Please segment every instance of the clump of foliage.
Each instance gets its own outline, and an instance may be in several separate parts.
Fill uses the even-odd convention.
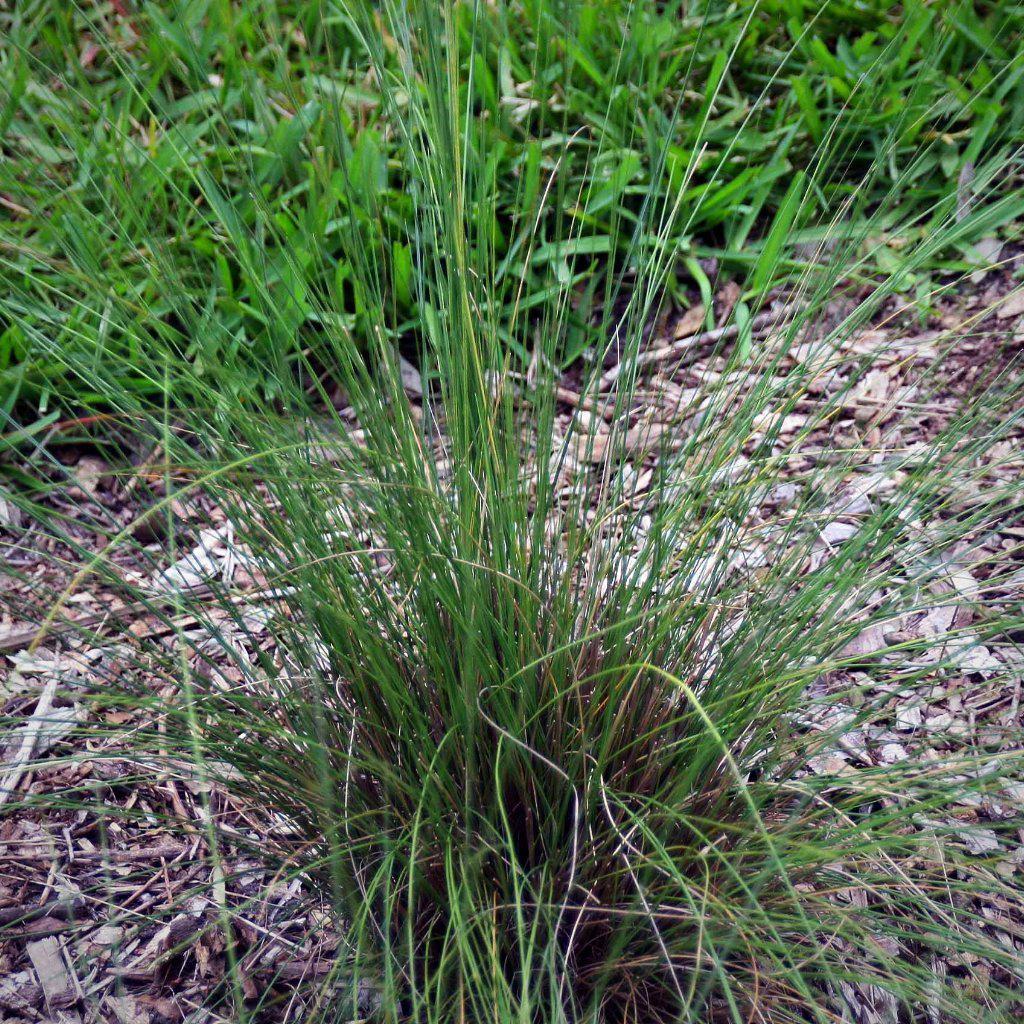
[[[338,166],[326,179],[313,158],[284,208],[272,200],[289,163],[264,142],[196,160],[185,128],[170,166],[140,146],[137,175],[150,183],[184,175],[175,199],[196,218],[196,231],[171,238],[76,207],[88,226],[109,228],[128,245],[150,293],[123,295],[130,276],[96,265],[103,290],[77,293],[81,322],[117,323],[127,365],[155,333],[166,339],[147,383],[164,401],[155,414],[111,361],[72,364],[97,400],[156,445],[158,473],[142,519],[164,523],[173,557],[181,530],[174,507],[200,493],[229,521],[251,576],[273,591],[275,611],[261,639],[231,591],[155,593],[117,568],[140,524],[93,522],[110,540],[98,554],[82,549],[80,566],[41,624],[44,639],[77,586],[95,572],[167,624],[174,643],[134,643],[94,700],[134,712],[133,758],[226,789],[280,823],[258,840],[259,852],[312,878],[346,924],[338,971],[371,985],[380,1018],[391,1021],[835,1021],[869,998],[899,1020],[1011,1020],[1020,1009],[1017,955],[986,930],[980,906],[1021,904],[1014,885],[964,844],[956,803],[1020,772],[1019,745],[997,757],[970,744],[852,771],[805,769],[886,710],[836,671],[874,660],[908,690],[935,678],[928,637],[886,642],[866,656],[848,645],[862,630],[941,603],[953,547],[979,544],[1021,496],[995,485],[977,495],[985,454],[1015,423],[1004,379],[955,417],[924,452],[894,446],[880,463],[829,427],[868,366],[854,367],[819,399],[795,438],[782,442],[782,426],[810,385],[892,291],[972,236],[1012,218],[1020,199],[983,177],[970,212],[960,218],[944,186],[924,212],[903,206],[921,167],[947,143],[890,133],[860,172],[864,186],[836,196],[831,144],[820,138],[798,186],[753,177],[760,200],[727,218],[746,240],[763,209],[775,209],[750,285],[757,298],[788,275],[795,228],[821,204],[835,245],[812,272],[791,279],[788,318],[762,343],[744,326],[719,348],[727,369],[685,400],[669,433],[637,437],[638,356],[695,225],[715,224],[716,189],[752,188],[720,146],[720,98],[743,97],[784,30],[756,13],[704,76],[697,115],[674,97],[671,130],[648,141],[674,185],[637,188],[612,128],[636,67],[659,68],[673,48],[607,38],[592,23],[612,5],[567,5],[579,51],[545,81],[546,45],[567,60],[553,5],[525,7],[538,39],[529,78],[518,78],[507,8],[387,3],[305,25],[303,39],[344,30],[352,66],[367,69],[387,146],[351,140],[343,103],[322,126],[298,112],[280,129],[296,163],[313,129]],[[286,411],[241,402],[236,361],[214,358],[198,369],[173,346],[218,335],[222,305],[216,283],[197,293],[183,276],[201,264],[170,258],[186,237],[206,237],[226,280],[251,274],[241,313],[264,320],[273,358],[256,362]],[[528,81],[559,119],[597,74],[614,78],[598,96],[610,127],[581,158],[569,136],[513,167],[489,135],[504,114],[504,81]],[[912,222],[896,273],[827,330],[820,325],[827,301],[874,266],[877,233]],[[965,47],[959,24],[909,20],[876,44],[938,68]],[[308,208],[328,182],[340,260],[325,278],[307,274],[325,252],[304,245]],[[815,558],[821,525],[851,506],[850,479],[869,470],[882,481],[852,533]],[[575,414],[560,416],[556,375],[582,331],[592,345]],[[864,109],[827,80],[852,110],[885,110],[889,63],[877,58],[855,84],[881,83]],[[365,190],[385,151],[394,156],[401,194]],[[801,117],[787,147],[815,138],[806,84],[792,88]],[[423,370],[423,401],[411,402],[402,381],[402,352]],[[11,301],[30,329],[35,280],[19,280]],[[653,447],[661,456],[645,488],[625,465]],[[794,485],[792,505],[770,518],[759,514],[781,481]],[[617,252],[589,287],[575,258]],[[771,84],[745,123],[781,116]],[[354,983],[330,1004],[343,1020],[360,1014]],[[73,265],[81,238],[65,219],[60,258]],[[511,187],[523,236],[503,237]],[[962,970],[943,980],[932,964],[952,951]],[[306,387],[323,400],[316,413],[296,414]],[[1019,619],[992,612],[990,632],[1019,628]],[[606,362],[619,366],[614,390],[598,390]],[[120,184],[90,183],[118,209]],[[313,322],[317,347],[293,342]],[[853,718],[828,713],[848,701]]]

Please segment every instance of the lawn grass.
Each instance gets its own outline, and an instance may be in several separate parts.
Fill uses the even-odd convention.
[[[212,365],[231,368],[222,401],[284,401],[283,390],[315,392],[313,377],[337,381],[322,336],[338,325],[364,336],[369,318],[348,247],[355,228],[385,276],[388,334],[409,344],[423,324],[414,206],[425,201],[399,138],[408,100],[388,80],[401,77],[402,31],[372,5],[313,2],[51,4],[43,0],[0,11],[0,193],[4,201],[0,232],[0,410],[27,426],[50,413],[81,414],[103,406],[81,373],[105,361],[143,401],[160,394],[165,359],[202,379]],[[1014,4],[837,3],[680,4],[536,1],[457,6],[453,28],[461,38],[459,103],[471,105],[465,141],[481,183],[470,216],[496,264],[493,301],[510,311],[520,290],[534,303],[552,286],[574,289],[577,316],[556,357],[566,364],[597,343],[587,321],[617,275],[636,273],[636,239],[654,209],[680,204],[672,225],[669,295],[684,303],[730,277],[744,285],[744,309],[773,284],[798,277],[823,234],[858,238],[861,276],[894,270],[902,247],[933,232],[955,206],[1020,188],[1019,164],[1006,162],[1024,139],[1024,62],[1018,45],[1024,17]],[[926,296],[942,274],[984,262],[994,226],[976,219],[901,286]],[[531,357],[512,329],[505,339],[515,359]]]

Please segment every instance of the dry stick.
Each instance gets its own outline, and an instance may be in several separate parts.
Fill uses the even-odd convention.
[[[146,599],[131,602],[116,610],[92,613],[73,619],[67,619],[54,622],[49,630],[49,635],[55,637],[105,624],[122,622],[138,613],[154,613],[155,609],[166,607],[182,596],[180,592],[168,593],[155,593]],[[0,635],[0,654],[8,654],[29,647],[39,634],[39,627],[31,626]],[[227,597],[233,603],[239,603],[247,600],[254,604],[262,601],[275,600],[287,595],[290,588],[272,588],[260,591],[240,591]],[[212,586],[205,584],[187,589],[187,596],[193,600],[202,600],[216,595]],[[194,616],[186,616],[181,620],[175,620],[157,627],[140,638],[158,635],[163,630],[175,628]]]
[[[101,862],[108,860],[113,864],[150,863],[165,859],[172,859],[186,852],[188,845],[167,840],[148,847],[141,847],[119,850],[75,850],[74,855],[75,862]],[[8,845],[19,852],[8,850],[4,857],[18,862],[48,860],[52,855],[49,850],[25,850],[22,842],[12,841]],[[0,908],[0,923],[4,920],[5,909]]]
[[[40,905],[36,904],[23,904],[0,908],[0,926],[6,927],[15,923],[26,925],[33,921],[45,918],[67,921],[70,925],[74,923],[75,915],[85,908],[86,902],[80,895],[73,898],[59,898]]]
[[[150,611],[152,608],[169,604],[176,598],[175,594],[154,594],[150,599],[130,602],[117,610],[86,614],[78,618],[54,622],[49,632],[54,637],[81,629],[90,629],[107,621],[121,621],[138,613]],[[0,636],[0,654],[14,652],[30,646],[40,632],[39,627],[32,626],[13,631]],[[212,588],[204,586],[191,589],[189,597],[200,598],[212,595]]]
[[[29,646],[35,638],[39,631],[37,627],[33,626],[0,635],[0,654],[7,654],[21,650]],[[106,619],[111,617],[113,613],[94,613],[72,620],[58,624],[50,633],[56,636],[79,629],[88,629],[101,623]],[[133,606],[128,606],[123,611],[125,615],[134,613],[140,609]]]
[[[602,390],[611,386],[626,369],[666,361],[688,349],[733,337],[739,333],[740,328],[738,323],[734,322],[727,325],[697,334],[682,338],[668,345],[639,353],[635,359],[621,362],[604,374],[599,382]],[[751,332],[758,332],[774,327],[781,326],[792,318],[800,307],[795,304],[790,304],[777,311],[766,310],[754,317],[751,323]]]
[[[30,719],[23,727],[24,734],[19,747],[9,762],[7,773],[0,782],[0,808],[4,805],[13,793],[20,781],[26,764],[31,758],[39,732],[46,717],[50,713],[59,677],[55,673],[48,681],[40,696],[35,709]]]
[[[78,1001],[81,991],[81,986],[67,958],[63,941],[56,937],[48,937],[27,944],[26,950],[41,986],[48,1010],[52,1012],[68,1009]],[[77,1014],[65,1016],[73,1019],[80,1019]]]

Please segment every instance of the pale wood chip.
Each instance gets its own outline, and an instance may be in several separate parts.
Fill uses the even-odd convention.
[[[26,950],[38,978],[47,1006],[51,1011],[67,1009],[78,1000],[78,988],[62,949],[62,941],[56,937],[47,937],[27,944]]]
[[[1011,293],[1000,305],[996,311],[997,318],[1002,319],[1008,319],[1019,316],[1024,315],[1024,287]]]

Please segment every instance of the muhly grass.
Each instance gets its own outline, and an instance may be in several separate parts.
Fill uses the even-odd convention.
[[[1013,363],[925,443],[905,444],[906,408],[894,403],[877,437],[852,439],[841,415],[878,359],[893,357],[892,335],[854,344],[897,287],[979,224],[1002,224],[1016,200],[981,184],[966,219],[949,202],[926,211],[932,227],[871,292],[851,291],[894,205],[839,203],[815,265],[776,299],[766,289],[793,243],[784,224],[773,238],[751,303],[773,301],[774,330],[755,336],[748,319],[711,351],[721,362],[677,395],[675,407],[647,420],[639,356],[679,258],[676,228],[700,207],[682,191],[655,198],[613,229],[624,259],[608,264],[593,310],[580,400],[570,412],[556,395],[564,341],[579,325],[579,282],[553,269],[541,289],[507,277],[488,225],[498,196],[461,57],[474,40],[451,10],[384,6],[381,24],[353,17],[353,30],[377,71],[415,203],[407,244],[420,322],[406,332],[395,327],[392,269],[353,221],[345,236],[359,327],[336,317],[329,290],[302,293],[323,329],[301,382],[317,391],[325,361],[339,390],[274,408],[222,401],[231,381],[210,367],[186,380],[192,407],[174,401],[186,366],[165,359],[160,410],[139,401],[105,365],[75,367],[123,429],[103,438],[112,471],[143,479],[138,517],[127,525],[80,498],[75,516],[108,538],[97,553],[40,500],[18,499],[78,553],[42,621],[37,647],[63,622],[73,593],[95,577],[168,627],[156,640],[104,625],[90,642],[118,645],[115,665],[74,699],[132,713],[131,735],[96,714],[82,727],[94,758],[116,757],[231,793],[270,823],[260,835],[225,834],[209,813],[208,844],[241,843],[284,870],[297,871],[328,900],[345,935],[337,970],[348,980],[325,1000],[324,1015],[353,1019],[368,985],[381,1019],[428,1021],[1008,1021],[1021,1011],[1019,951],[986,925],[985,907],[1020,914],[1019,883],[972,849],[962,801],[998,792],[1022,767],[1016,729],[999,745],[921,739],[897,762],[832,762],[857,731],[889,720],[893,689],[933,701],[957,654],[901,624],[949,603],[949,577],[965,559],[991,563],[990,589],[1006,574],[984,543],[1021,502],[1018,484],[993,474],[987,458],[1015,427]],[[257,618],[230,581],[191,591],[165,569],[179,557],[180,509],[193,502],[225,527],[249,586],[272,599]],[[257,271],[259,233],[233,215],[223,186],[197,168],[193,181],[218,244]],[[952,336],[921,360],[914,402],[941,395]],[[1020,629],[1020,615],[977,596],[988,638]],[[177,280],[157,248],[136,254],[169,289]],[[419,366],[423,398],[409,400],[399,353]],[[289,294],[263,310],[284,331],[294,314]],[[131,473],[124,453],[145,437],[145,474]],[[992,826],[1007,844],[1016,843],[1017,812]],[[141,521],[166,531],[156,549],[139,540]],[[823,530],[843,518],[857,525],[822,546]],[[61,489],[60,466],[40,450],[37,463]],[[857,642],[869,626],[892,626],[871,648]],[[230,1014],[250,1013],[236,978]],[[614,388],[598,389],[610,365],[618,366]],[[806,168],[813,187],[826,161]]]

